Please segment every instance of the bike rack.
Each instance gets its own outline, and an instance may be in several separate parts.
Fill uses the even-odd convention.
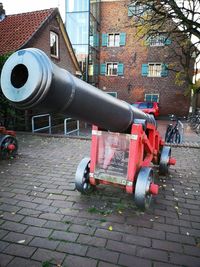
[[[51,121],[51,115],[49,114],[40,114],[42,115],[37,115],[32,117],[32,132],[35,133],[33,132],[37,132],[47,129],[49,129],[49,134],[51,134],[51,126],[52,128]],[[48,117],[48,125],[44,127],[38,128],[36,130],[35,125],[35,119],[40,118],[42,117]]]
[[[75,132],[79,132],[78,133],[79,136],[80,124],[79,126],[79,121],[78,119],[76,125],[77,125],[76,129],[69,131],[67,131],[67,123],[71,120],[73,119],[71,118],[66,118],[64,121],[64,135],[68,135]]]

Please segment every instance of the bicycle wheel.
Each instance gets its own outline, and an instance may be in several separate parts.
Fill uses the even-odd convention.
[[[172,128],[173,128],[172,124],[169,124],[167,127],[167,129],[165,135],[165,142],[169,142],[171,133],[172,132]]]
[[[178,130],[179,129],[177,129],[173,137],[173,143],[180,144],[181,138],[181,136]]]

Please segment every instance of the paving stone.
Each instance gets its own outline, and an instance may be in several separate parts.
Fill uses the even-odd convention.
[[[6,204],[1,204],[0,207],[1,212],[2,211],[11,212],[15,212],[15,213],[19,211],[19,210],[22,208],[14,205]]]
[[[96,236],[100,237],[107,238],[120,241],[122,238],[122,233],[117,232],[113,231],[111,231],[104,229],[97,229],[95,233]]]
[[[70,202],[66,200],[67,201],[58,200],[54,200],[52,204],[50,205],[60,208],[72,207],[73,206],[73,202]]]
[[[44,227],[56,230],[60,230],[64,231],[68,230],[69,226],[70,225],[63,223],[65,222],[51,221],[47,221],[47,222],[44,226]]]
[[[14,232],[9,232],[8,235],[7,235],[2,239],[9,242],[13,242],[17,243],[21,241],[24,241],[23,244],[24,245],[29,243],[33,238],[33,236],[23,234]]]
[[[65,257],[65,253],[62,253],[50,250],[38,248],[31,258],[35,260],[42,261],[40,262],[45,262],[49,261],[53,264],[60,265],[58,264],[62,265],[62,263]]]
[[[52,230],[50,229],[42,228],[31,226],[29,227],[28,227],[26,231],[23,233],[26,234],[36,236],[43,237],[47,237],[51,234]]]
[[[6,266],[9,267],[41,267],[41,263],[36,261],[25,259],[16,257]]]
[[[28,226],[23,224],[9,221],[6,221],[2,226],[1,224],[1,228],[12,231],[21,232],[21,233],[25,231],[25,230]]]
[[[71,243],[61,242],[57,248],[58,251],[64,252],[69,254],[73,254],[83,256],[87,255],[86,254],[86,252],[88,248],[87,246],[78,244],[76,243]]]
[[[200,263],[199,258],[199,257],[188,256],[183,254],[171,253],[170,254],[170,262],[173,264],[178,264],[182,266],[186,266],[195,267],[199,266]]]
[[[65,260],[63,264],[63,266],[74,267],[96,267],[97,265],[97,261],[93,259],[89,258],[76,256],[72,255],[68,255]]]
[[[19,201],[18,204],[18,206],[22,207],[27,208],[33,209],[37,207],[38,204],[36,204],[31,202],[23,201]]]
[[[129,255],[135,255],[136,253],[136,246],[134,245],[132,245],[124,243],[123,244],[122,246],[122,242],[115,241],[111,240],[108,240],[106,247],[107,248],[114,251],[125,253]]]
[[[70,226],[68,230],[72,232],[76,232],[79,233],[92,235],[95,231],[95,228],[88,226],[77,225],[73,224],[74,225]]]
[[[61,222],[64,216],[65,215],[61,215],[56,213],[44,213],[40,215],[39,218],[44,219],[51,220],[54,221],[52,220],[56,221],[60,221]]]
[[[8,242],[2,241],[0,239],[0,252],[1,252],[10,244]]]
[[[176,234],[171,233],[167,233],[166,235],[166,239],[170,241],[181,242],[179,243],[186,244],[194,245],[196,244],[195,239],[194,237],[186,235]]]
[[[18,212],[18,213],[23,215],[32,216],[39,217],[37,216],[41,215],[42,212],[38,210],[34,209],[27,208],[23,208],[19,211]]]
[[[50,237],[51,238],[57,240],[63,241],[74,242],[77,240],[79,234],[77,233],[73,233],[61,231],[53,231],[53,232]]]
[[[24,217],[24,216],[17,214],[13,212],[12,213],[6,212],[5,211],[2,215],[4,216],[2,218],[5,220],[16,222],[20,222]]]
[[[152,259],[154,260],[158,260],[166,262],[168,261],[168,252],[159,250],[157,249],[145,248],[141,247],[137,247],[137,256],[144,258]]]
[[[2,267],[6,267],[8,264],[13,258],[13,256],[0,253],[0,266]]]
[[[182,253],[183,251],[182,245],[179,243],[165,241],[157,240],[152,240],[152,247],[156,249],[160,249],[168,251],[179,252],[177,253]]]
[[[103,248],[99,248],[89,247],[89,249],[87,253],[87,257],[88,256],[92,258],[106,261],[113,263],[117,263],[119,257],[119,253],[111,251],[108,250]]]
[[[157,223],[153,223],[153,227],[154,229],[163,231],[168,232],[179,233],[179,227],[177,226],[170,225]]]
[[[78,239],[77,242],[79,243],[86,244],[98,247],[105,247],[105,245],[107,241],[106,239],[96,237],[87,235],[80,234]]]
[[[101,261],[99,261],[98,267],[116,267],[116,264],[112,264],[107,262]],[[118,264],[117,266],[119,266]]]
[[[8,231],[0,229],[0,240],[9,233],[8,232]]]
[[[136,267],[151,267],[152,265],[151,261],[150,260],[142,259],[138,257],[128,255],[124,254],[120,254],[119,261],[118,263],[122,265],[122,266],[133,267],[133,266]],[[103,265],[101,266],[103,267]]]
[[[27,258],[31,257],[31,256],[34,252],[37,249],[32,247],[16,244],[10,244],[4,251],[4,253],[17,256]]]
[[[138,228],[138,235],[143,235],[141,236],[147,237],[161,239],[165,239],[165,233],[162,231],[153,229],[143,228]]]
[[[123,242],[125,242],[141,246],[150,247],[151,247],[151,239],[149,238],[138,236],[133,235],[123,234],[122,239]]]
[[[40,227],[44,225],[47,221],[45,220],[32,217],[26,217],[20,222],[22,223],[30,225],[38,226]]]
[[[193,256],[195,256],[199,257],[200,255],[200,248],[198,247],[191,246],[185,245],[183,246],[184,254],[185,254]]]
[[[35,237],[30,243],[29,245],[34,247],[38,247],[43,248],[55,250],[59,243],[60,242],[49,239],[45,238]]]

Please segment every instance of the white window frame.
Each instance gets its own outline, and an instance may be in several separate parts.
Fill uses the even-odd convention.
[[[128,7],[129,9],[129,7],[133,10],[129,11],[132,12],[132,16],[136,16],[141,15],[144,13],[145,9],[145,5],[141,4],[131,3]]]
[[[149,44],[151,47],[156,46],[164,46],[165,44],[166,37],[162,35],[154,35],[156,36],[151,36],[149,39]]]
[[[53,31],[50,31],[50,53],[51,57],[58,58],[59,58],[59,39],[58,34]],[[55,49],[53,50],[56,50],[52,52],[52,50],[55,43]]]
[[[161,76],[162,72],[162,63],[148,63],[148,77],[163,77]]]
[[[113,74],[113,73],[114,68],[115,70],[114,65],[117,65],[117,69],[116,67],[117,73],[118,71],[118,62],[106,62],[106,76],[118,76],[118,74],[119,73]],[[112,65],[114,67],[110,69],[109,69],[109,65]],[[110,70],[112,71],[109,71]]]
[[[148,93],[148,94],[145,94],[144,101],[147,101],[147,96],[151,96],[153,100],[153,96],[157,96],[157,103],[159,103],[159,94],[158,93]],[[153,102],[152,100],[150,102]],[[155,101],[154,101],[155,102]]]
[[[107,46],[110,47],[119,47],[120,45],[120,33],[108,33],[108,39]],[[113,37],[113,41],[111,43],[110,38]]]

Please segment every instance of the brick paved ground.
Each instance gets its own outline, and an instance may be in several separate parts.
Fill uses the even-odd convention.
[[[19,134],[18,138],[20,146],[19,155],[16,159],[8,161],[0,161],[0,266],[16,267],[59,266],[107,267],[122,266],[138,267],[200,266],[200,149],[196,148],[182,147],[172,148],[173,154],[177,159],[177,165],[172,168],[169,177],[156,180],[160,185],[160,193],[149,210],[145,212],[138,211],[135,206],[131,196],[116,188],[100,186],[98,191],[89,196],[82,196],[74,190],[74,177],[77,165],[83,157],[89,155],[90,141],[64,138],[50,138]]]

